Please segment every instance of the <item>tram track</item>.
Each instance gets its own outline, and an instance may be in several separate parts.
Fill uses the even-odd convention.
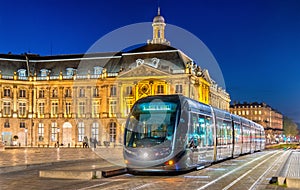
[[[254,159],[255,160],[251,160],[251,161],[244,164],[226,173],[214,180],[199,188],[196,190],[203,190],[214,184],[218,182],[224,178],[240,170],[241,170],[247,166],[269,155],[274,153],[273,151],[264,155]],[[244,177],[250,173],[251,172],[246,172],[245,174],[239,177],[239,178],[232,182],[232,185],[230,184],[223,189],[228,189],[237,182],[241,180]],[[275,156],[281,152],[277,152],[269,158],[267,159],[269,159],[274,156]],[[258,165],[260,165],[266,162],[264,161]],[[257,167],[259,166],[255,166],[255,168]],[[253,171],[253,168],[252,170],[249,171]]]
[[[276,150],[278,151],[270,151],[260,152],[253,154],[245,155],[237,159],[233,159],[218,163],[206,168],[199,170],[176,176],[139,176],[127,174],[110,178],[105,178],[99,179],[99,184],[95,184],[89,187],[83,188],[80,190],[93,189],[103,189],[108,190],[112,189],[117,190],[132,190],[155,189],[174,190],[195,189],[199,190],[206,189],[221,189],[225,190],[232,189],[264,189],[268,185],[266,181],[268,175],[269,177],[278,164],[287,152]]]

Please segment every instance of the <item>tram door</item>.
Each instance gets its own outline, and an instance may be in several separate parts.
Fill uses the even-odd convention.
[[[211,117],[202,115],[197,113],[192,113],[190,118],[189,139],[189,146],[192,151],[192,155],[191,157],[193,164],[201,165],[202,164],[209,163],[213,161],[213,130],[212,121]]]

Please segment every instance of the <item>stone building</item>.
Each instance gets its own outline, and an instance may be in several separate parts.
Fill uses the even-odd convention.
[[[96,142],[101,145],[106,142],[112,142],[116,144],[122,143],[126,117],[135,101],[148,95],[165,94],[182,94],[207,104],[211,104],[222,109],[229,109],[230,95],[211,79],[207,70],[203,70],[194,63],[192,59],[176,48],[171,47],[164,34],[166,24],[159,11],[157,16],[153,20],[153,39],[143,46],[129,51],[123,52],[44,56],[29,54],[16,55],[8,54],[0,54],[0,130],[2,141],[9,145],[15,142],[22,146],[71,146],[81,146],[83,141]]]
[[[279,136],[282,135],[283,127],[283,115],[268,105],[264,103],[250,103],[244,102],[246,103],[236,103],[232,105],[230,105],[230,112],[234,114],[242,116],[262,125],[266,131],[267,143],[278,141]]]

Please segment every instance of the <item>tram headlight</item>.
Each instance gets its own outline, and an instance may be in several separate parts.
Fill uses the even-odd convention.
[[[143,158],[148,158],[149,154],[146,152],[144,153],[143,154]]]
[[[165,165],[169,165],[170,166],[174,165],[174,161],[172,160],[168,160],[170,161],[165,162]]]

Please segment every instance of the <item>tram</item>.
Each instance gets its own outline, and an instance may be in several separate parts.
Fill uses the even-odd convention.
[[[152,172],[185,171],[197,168],[202,168],[211,164],[225,159],[237,157],[240,155],[263,150],[265,147],[265,137],[264,128],[260,125],[247,119],[196,101],[187,97],[180,95],[157,95],[143,98],[139,100],[134,104],[126,122],[124,137],[124,150],[123,152],[125,163],[129,172]]]

